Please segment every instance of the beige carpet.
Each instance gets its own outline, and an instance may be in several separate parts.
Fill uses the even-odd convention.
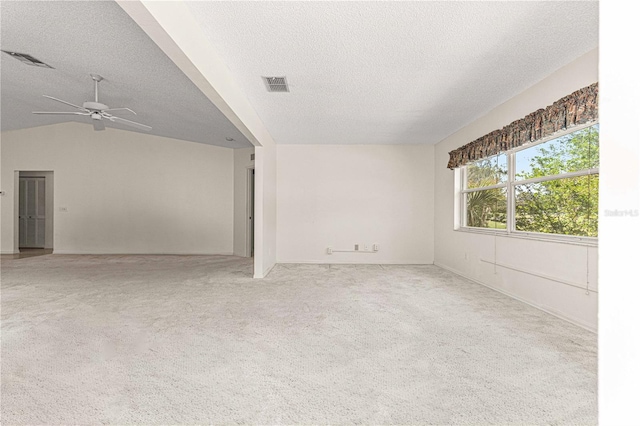
[[[596,335],[434,266],[382,266],[278,265],[265,280],[252,280],[247,259],[217,256],[47,256],[2,261],[2,424],[192,424],[196,423],[325,424],[596,424]]]

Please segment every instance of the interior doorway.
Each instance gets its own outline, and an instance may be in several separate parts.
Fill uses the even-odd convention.
[[[19,249],[45,249],[45,243],[46,199],[45,180],[44,176],[40,177],[26,177],[20,176],[19,189]]]
[[[48,171],[18,171],[17,218],[18,225],[17,246],[20,253],[34,255],[51,253],[53,249],[53,171]]]
[[[247,171],[247,230],[246,234],[247,236],[247,248],[246,252],[248,257],[254,257],[254,222],[255,202],[254,204],[255,196],[255,168],[248,168]]]

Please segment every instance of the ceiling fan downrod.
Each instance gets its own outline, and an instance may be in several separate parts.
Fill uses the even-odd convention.
[[[98,98],[98,83],[103,80],[103,77],[97,74],[90,74],[91,78],[94,80],[95,92],[95,102],[98,103],[99,103]]]

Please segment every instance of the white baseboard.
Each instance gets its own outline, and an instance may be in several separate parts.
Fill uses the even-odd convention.
[[[213,253],[209,252],[131,252],[127,253],[117,252],[82,251],[72,250],[60,250],[56,249],[52,254],[71,255],[115,255],[119,256],[132,255],[173,255],[180,256],[178,255],[191,256],[234,256],[233,252],[217,252]]]
[[[460,276],[473,282],[503,294],[514,299],[540,310],[561,319],[571,323],[593,333],[597,333],[597,330],[592,327],[591,326],[580,321],[557,312],[549,310],[519,297],[515,295],[482,282],[463,273],[453,268],[434,262],[434,265]]]
[[[433,262],[425,262],[421,261],[413,262],[405,262],[407,261],[397,262],[394,261],[390,262],[364,262],[342,261],[328,261],[312,260],[308,261],[294,260],[283,260],[276,263],[279,264],[321,264],[352,265],[415,265],[433,265]]]
[[[254,274],[253,278],[257,279],[261,279],[266,277],[272,270],[277,264],[277,263],[272,264],[267,270],[261,273],[254,273]]]

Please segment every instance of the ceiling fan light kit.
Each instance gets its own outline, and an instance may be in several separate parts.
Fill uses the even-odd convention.
[[[151,130],[151,127],[140,123],[114,116],[109,112],[116,111],[127,111],[136,115],[134,111],[127,107],[110,108],[106,105],[99,102],[99,97],[98,86],[99,82],[103,80],[103,77],[97,74],[89,74],[94,81],[94,86],[95,100],[85,102],[80,106],[71,103],[48,95],[42,95],[45,97],[75,108],[80,111],[61,111],[57,112],[35,111],[32,114],[51,115],[78,115],[89,116],[92,120],[95,131],[105,130],[104,120],[108,120],[112,122],[119,123],[147,131]]]

